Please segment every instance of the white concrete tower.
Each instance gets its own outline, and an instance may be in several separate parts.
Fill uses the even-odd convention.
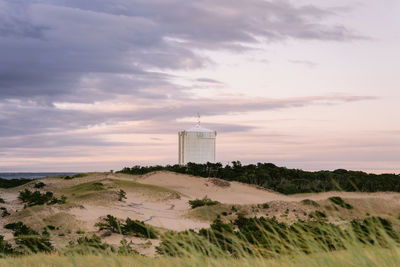
[[[216,163],[216,138],[217,132],[212,130],[200,127],[200,116],[199,120],[196,126],[187,130],[182,131],[178,133],[179,139],[179,164],[184,165],[189,162],[196,163],[205,163],[209,162]]]

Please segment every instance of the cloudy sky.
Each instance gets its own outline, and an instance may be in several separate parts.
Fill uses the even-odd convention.
[[[177,162],[177,131],[194,126],[197,112],[202,115],[202,126],[218,130],[217,145],[217,160],[224,163],[239,159],[242,163],[272,162],[278,165],[309,170],[344,168],[372,172],[400,172],[400,2],[396,0],[274,0],[112,0],[0,0],[0,171],[86,171],[118,169],[136,164],[173,164]]]

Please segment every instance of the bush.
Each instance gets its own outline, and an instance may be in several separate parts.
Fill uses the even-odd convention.
[[[313,207],[318,207],[320,206],[316,201],[308,199],[305,199],[301,201],[302,204],[306,205],[315,206]]]
[[[4,236],[0,235],[0,258],[14,254],[15,252],[11,245],[11,244],[4,240]]]
[[[0,197],[0,203],[5,203],[4,199]]]
[[[126,194],[126,192],[124,190],[120,189],[118,193],[118,199],[119,201],[123,201],[123,199],[127,199]]]
[[[46,184],[42,182],[37,182],[39,183],[35,183],[34,188],[35,188],[39,189],[44,187],[45,185],[46,187]]]
[[[221,203],[217,201],[213,201],[206,196],[202,199],[189,200],[189,203],[192,209],[203,206],[210,206],[219,204]]]
[[[153,239],[158,237],[158,232],[152,227],[147,225],[143,222],[136,220],[132,220],[128,217],[125,222],[126,223],[122,225],[122,233],[125,235],[130,235],[138,237],[149,238]]]
[[[88,236],[78,238],[77,242],[71,241],[70,241],[68,245],[64,254],[80,254],[78,255],[96,254],[101,255],[115,253],[116,249],[112,246],[104,242],[105,243],[102,242],[100,237],[94,234],[90,237],[86,237]]]
[[[328,200],[341,207],[348,209],[353,209],[352,205],[349,204],[344,201],[341,197],[336,196],[328,198]]]
[[[327,218],[327,214],[326,213],[322,211],[316,210],[317,211],[312,211],[309,215],[309,217],[317,220],[325,220]]]
[[[120,242],[120,246],[118,248],[118,254],[121,255],[126,256],[130,255],[134,255],[139,254],[138,252],[131,247],[132,242],[130,242],[128,243],[126,239],[122,239]]]
[[[270,207],[268,203],[264,203],[263,205],[262,203],[262,208],[264,209],[268,209]]]
[[[51,252],[54,248],[50,242],[48,233],[46,231],[40,234],[31,228],[27,226],[20,221],[16,223],[11,223],[4,226],[4,228],[9,229],[14,231],[15,242],[18,246],[19,250],[23,253]]]
[[[120,234],[133,236],[147,238],[158,238],[158,232],[152,227],[147,225],[143,222],[137,220],[133,220],[129,218],[127,218],[124,223],[120,221],[115,217],[111,215],[107,215],[103,220],[95,225],[95,226],[99,227],[99,230],[108,230],[114,233],[118,233]]]
[[[18,199],[19,199],[28,206],[42,205],[47,204],[52,205],[50,204],[55,204],[60,203],[58,204],[63,204],[67,201],[65,196],[61,196],[61,199],[56,198],[52,192],[40,193],[40,191],[36,191],[32,192],[30,190],[26,189],[24,191],[20,191],[19,194]]]
[[[1,217],[5,217],[10,215],[10,214],[5,207],[1,207],[0,210],[2,210]]]

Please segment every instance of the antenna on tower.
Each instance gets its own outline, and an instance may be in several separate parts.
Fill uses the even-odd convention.
[[[197,119],[197,125],[195,126],[199,128],[200,126],[200,122],[201,124],[200,119],[200,115],[201,114],[197,113],[197,117],[198,121]]]

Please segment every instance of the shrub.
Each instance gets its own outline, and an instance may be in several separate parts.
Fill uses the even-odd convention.
[[[123,201],[123,199],[127,199],[126,194],[126,192],[124,190],[120,189],[118,193],[118,199],[119,201]]]
[[[315,201],[310,199],[305,199],[301,201],[302,204],[312,206],[317,207],[321,206]]]
[[[263,209],[268,209],[270,207],[268,203],[263,203],[262,206]]]
[[[20,191],[19,194],[18,198],[28,206],[42,205],[47,204],[55,204],[59,203],[60,204],[64,204],[66,201],[66,197],[62,195],[60,199],[56,198],[52,192],[40,193],[40,191],[36,191],[32,192],[30,190],[26,189],[24,191]]]
[[[106,243],[102,243],[101,238],[94,234],[90,237],[86,237],[88,236],[78,238],[76,242],[72,241],[70,241],[66,249],[65,254],[77,254],[81,255],[92,254],[97,254],[102,255],[106,254],[115,253],[116,251],[114,247]]]
[[[11,244],[4,240],[4,236],[0,235],[0,258],[2,258],[2,257],[14,254],[15,252],[11,245]]]
[[[14,231],[15,242],[20,250],[24,253],[51,252],[54,248],[50,242],[48,233],[46,231],[40,234],[31,228],[27,226],[20,221],[16,223],[11,223],[4,226],[4,228],[9,229]]]
[[[317,211],[312,211],[309,215],[309,217],[317,220],[325,220],[327,218],[327,214],[326,213],[322,211],[316,210]]]
[[[120,234],[133,236],[147,238],[158,238],[158,232],[152,227],[147,225],[143,222],[137,220],[133,220],[129,218],[127,218],[124,223],[120,221],[115,217],[111,215],[107,215],[103,220],[95,225],[95,226],[99,227],[99,230],[108,230],[114,233],[118,233]]]
[[[341,207],[348,209],[353,209],[352,205],[349,204],[344,201],[341,197],[336,196],[328,198],[328,200]]]
[[[152,227],[147,225],[143,222],[136,220],[132,220],[128,217],[125,222],[126,223],[122,225],[122,233],[125,235],[129,235],[146,238],[150,238],[152,239],[157,238],[158,234],[158,232]]]
[[[126,239],[123,238],[120,242],[120,246],[118,248],[118,254],[121,255],[126,256],[134,254],[133,255],[139,254],[138,252],[131,247],[132,242],[130,242],[128,243]]]
[[[2,207],[1,206],[0,210],[2,210],[1,217],[5,217],[10,215],[10,214],[6,208]]]
[[[117,218],[111,215],[107,215],[102,221],[95,224],[95,226],[99,228],[99,230],[107,230],[115,233],[119,233],[122,234],[121,227],[120,223]]]
[[[4,199],[0,197],[0,203],[5,203]]]
[[[44,187],[45,185],[46,187],[46,184],[42,182],[37,182],[39,183],[35,183],[34,188],[35,188],[39,189]]]
[[[219,204],[221,203],[217,201],[213,201],[206,196],[202,199],[189,200],[189,203],[192,209],[203,206],[210,206]]]

